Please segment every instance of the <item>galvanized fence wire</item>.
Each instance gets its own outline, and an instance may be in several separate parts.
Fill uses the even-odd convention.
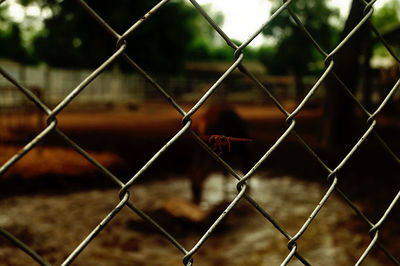
[[[293,0],[284,1],[282,5],[246,40],[240,45],[236,45],[200,5],[194,0],[189,0],[192,5],[206,20],[226,42],[233,50],[234,62],[207,91],[191,109],[187,112],[147,73],[125,52],[128,45],[127,38],[144,23],[150,23],[151,17],[157,15],[157,11],[170,1],[162,0],[150,10],[122,34],[118,33],[83,0],[77,0],[80,6],[112,36],[116,39],[116,51],[64,98],[55,108],[51,109],[34,94],[0,66],[0,73],[43,112],[47,115],[47,126],[18,152],[0,167],[0,176],[4,174],[7,170],[40,142],[48,136],[50,132],[55,132],[70,146],[115,183],[120,188],[119,195],[120,201],[114,208],[65,260],[61,265],[69,265],[84,249],[108,224],[126,206],[146,221],[150,223],[179,250],[183,253],[183,265],[192,265],[194,261],[193,257],[211,235],[215,229],[241,199],[245,199],[288,240],[288,256],[282,259],[282,265],[286,265],[295,257],[305,265],[310,265],[306,258],[298,252],[298,241],[309,227],[324,205],[334,192],[338,194],[370,228],[369,233],[371,237],[370,243],[355,265],[360,265],[368,255],[374,246],[379,247],[393,263],[400,265],[399,260],[385,248],[379,239],[379,233],[385,221],[400,197],[400,190],[396,195],[377,223],[373,223],[337,186],[340,181],[340,172],[342,168],[372,133],[396,162],[400,166],[400,160],[376,130],[377,124],[375,119],[400,86],[400,78],[395,84],[376,110],[371,115],[351,91],[334,72],[333,68],[335,61],[333,57],[353,36],[364,24],[368,24],[377,37],[396,61],[400,63],[399,57],[391,49],[379,32],[371,22],[374,1],[368,2],[363,1],[365,8],[363,17],[350,33],[329,53],[324,51],[299,18],[290,7]],[[120,58],[123,58],[126,62],[149,82],[182,117],[182,127],[162,148],[158,150],[146,164],[125,183],[98,162],[76,143],[57,127],[57,115],[61,112],[95,79],[100,75],[104,69]],[[139,208],[134,205],[135,195],[134,182],[170,147],[186,132],[190,132],[194,139],[219,163],[237,180],[237,195],[192,248],[188,250],[181,244],[164,228]],[[237,172],[207,145],[191,128],[191,118],[213,94],[224,81],[235,69],[239,70],[254,82],[286,117],[287,128],[284,132],[247,173],[242,175]],[[250,72],[242,62],[245,57],[243,50],[282,12],[288,12],[291,17],[325,59],[326,67],[324,72],[302,100],[293,112],[289,113],[267,88]],[[292,236],[285,229],[266,209],[262,207],[247,193],[248,187],[247,182],[259,167],[281,144],[290,133],[294,135],[299,142],[326,171],[329,185],[324,195],[296,234]],[[367,129],[354,146],[334,169],[329,168],[326,164],[296,131],[296,117],[303,109],[328,75],[334,76],[343,89],[359,108],[366,117]],[[51,265],[47,261],[28,246],[0,226],[0,234],[29,255],[41,265]]]

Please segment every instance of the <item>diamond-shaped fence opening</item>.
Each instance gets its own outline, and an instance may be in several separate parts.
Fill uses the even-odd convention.
[[[142,253],[147,265],[158,265],[154,260],[159,257],[167,265],[175,265],[179,263],[207,265],[202,259],[205,255],[214,263],[223,264],[227,255],[247,252],[251,255],[236,258],[238,264],[245,263],[252,265],[288,264],[294,262],[306,265],[313,264],[309,257],[315,258],[319,256],[333,258],[322,260],[328,265],[341,265],[340,255],[347,252],[344,248],[332,255],[330,249],[320,250],[314,245],[323,242],[324,228],[339,223],[330,212],[341,198],[342,217],[356,215],[358,223],[350,226],[355,230],[363,230],[363,240],[351,239],[342,227],[337,228],[337,237],[332,245],[342,245],[349,240],[351,245],[367,244],[350,256],[353,264],[359,265],[378,250],[390,262],[399,265],[399,256],[391,251],[390,242],[398,242],[397,235],[385,232],[385,223],[394,211],[400,197],[400,191],[392,192],[398,188],[390,189],[390,199],[382,209],[374,210],[376,216],[373,220],[347,195],[346,186],[355,185],[340,178],[353,158],[369,151],[363,148],[366,141],[373,139],[398,171],[399,160],[392,146],[380,133],[377,118],[389,101],[393,100],[400,87],[400,80],[398,76],[375,109],[370,112],[359,101],[352,88],[348,87],[336,72],[337,53],[368,25],[398,64],[399,59],[372,23],[373,3],[362,2],[365,6],[363,16],[335,48],[327,52],[310,33],[299,17],[291,8],[292,1],[286,1],[254,32],[240,44],[233,42],[196,1],[191,0],[187,3],[203,16],[206,21],[232,49],[234,57],[231,64],[226,66],[219,77],[198,97],[193,95],[195,102],[192,106],[180,105],[168,88],[168,82],[158,82],[136,62],[127,51],[130,41],[134,41],[135,32],[144,23],[148,23],[170,1],[162,0],[123,33],[118,32],[82,0],[78,0],[77,10],[81,8],[109,34],[115,39],[115,49],[106,60],[83,78],[61,99],[51,98],[25,86],[5,67],[0,67],[0,72],[13,92],[18,91],[16,101],[23,107],[27,100],[35,105],[35,110],[46,116],[46,125],[38,125],[37,131],[18,152],[12,152],[0,169],[0,176],[5,176],[32,153],[41,151],[40,143],[46,141],[61,142],[73,150],[73,154],[96,168],[99,174],[89,180],[89,186],[102,183],[104,179],[114,183],[120,191],[111,191],[119,199],[112,204],[104,200],[111,195],[108,190],[94,195],[99,201],[103,215],[94,228],[83,230],[80,242],[74,244],[74,251],[64,250],[62,266],[77,263],[85,264],[84,260],[90,257],[101,261],[108,248],[98,251],[91,249],[92,243],[99,241],[105,246],[117,246],[119,251],[116,255],[108,256],[106,263],[122,263],[137,262]],[[102,82],[96,81],[108,75],[104,71],[118,60],[123,60],[138,73],[143,83],[158,91],[174,114],[181,120],[181,124],[171,123],[170,136],[156,152],[146,153],[140,148],[129,152],[147,154],[140,168],[128,177],[116,175],[106,162],[101,162],[106,155],[94,153],[85,148],[86,143],[78,143],[73,136],[69,136],[61,123],[64,110],[83,97],[95,97]],[[244,173],[239,172],[221,156],[225,148],[235,149],[235,141],[251,141],[222,135],[200,136],[192,128],[192,118],[203,111],[205,104],[218,94],[235,71],[240,71],[255,94],[274,104],[273,109],[280,112],[280,119],[287,126],[256,156],[252,156],[252,166]],[[194,220],[207,216],[208,222],[194,226],[188,221],[172,226],[169,220],[177,218],[160,215],[152,205],[143,201],[144,197],[164,197],[170,193],[176,193],[184,181],[176,183],[173,191],[157,188],[157,184],[137,183],[144,180],[150,168],[165,167],[158,164],[188,135],[200,145],[219,168],[231,175],[221,185],[232,184],[236,190],[227,201],[212,212],[205,212],[191,205],[183,205]],[[287,23],[295,23],[325,60],[325,71],[315,80],[309,81],[310,85],[298,101],[289,108],[276,97],[276,91],[246,66],[244,49],[271,23],[283,13],[287,12],[292,19]],[[343,154],[339,153],[331,154],[335,159],[333,164],[319,153],[299,129],[296,119],[307,113],[307,107],[316,95],[325,94],[323,85],[329,78],[334,79],[338,86],[361,114],[364,125],[356,139]],[[304,182],[300,189],[292,185],[288,178],[274,179],[269,184],[270,188],[267,193],[256,177],[262,172],[261,165],[283,159],[273,156],[289,140],[296,143],[296,149],[288,151],[293,159],[286,159],[287,169],[298,169],[293,166],[311,163],[323,173],[318,184]],[[20,232],[14,229],[19,225],[7,223],[7,216],[0,216],[0,234],[42,266],[62,259],[42,254],[51,253],[52,247],[42,247],[40,241],[33,237],[31,232]],[[278,206],[274,201],[274,189],[284,191],[286,197],[301,200],[307,199],[306,207],[299,208],[295,205]],[[281,243],[286,239],[287,250],[278,252],[285,255],[278,258],[269,251],[277,247],[259,246],[262,242],[266,243],[275,237]],[[124,237],[113,237],[119,223],[127,223],[130,228],[153,233],[131,236],[127,232]],[[225,239],[219,243],[214,240],[226,226],[235,232],[235,237]],[[157,240],[168,248],[170,255],[163,250],[153,249],[151,240],[158,231]],[[201,250],[206,245],[221,245],[216,252]],[[182,161],[168,162],[173,168],[188,162],[182,157]],[[193,231],[194,236],[187,242],[181,234]],[[171,204],[165,207],[174,213],[182,210]],[[68,235],[67,229],[68,223],[79,223],[80,220],[64,223],[64,235]],[[251,220],[243,218],[251,212],[255,216]],[[121,77],[116,72],[114,82],[121,82]],[[8,262],[20,265],[11,255]],[[292,217],[291,221],[281,222],[284,216]],[[13,110],[1,116],[7,117],[15,114]],[[73,157],[65,157],[58,160],[71,161]],[[30,201],[28,196],[15,201]],[[104,122],[114,126],[112,118]],[[123,127],[136,121],[124,121]],[[55,207],[53,200],[45,208]],[[0,247],[10,245],[1,240]],[[140,91],[137,95],[144,96],[146,92]],[[45,226],[58,226],[50,222]],[[49,107],[48,102],[54,103],[54,107]],[[128,108],[136,109],[134,103]],[[177,84],[185,81],[173,80]],[[308,156],[297,156],[305,152]],[[386,166],[374,165],[378,169]],[[206,167],[204,162],[198,167]]]

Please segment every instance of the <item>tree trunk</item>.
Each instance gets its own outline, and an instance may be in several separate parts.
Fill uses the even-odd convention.
[[[322,143],[323,147],[329,150],[336,148],[342,148],[354,144],[354,129],[355,113],[353,100],[350,97],[340,85],[333,75],[329,75],[326,81],[325,116],[323,128],[323,138]],[[360,65],[359,61],[363,44],[367,40],[368,32],[368,25],[364,24],[337,53],[333,56],[334,64],[333,70],[336,74],[349,89],[352,93],[356,89],[359,79]],[[363,16],[364,5],[358,0],[353,0],[350,12],[341,35],[341,39],[344,39],[355,26],[359,23]]]
[[[363,99],[362,103],[367,110],[371,112],[373,107],[372,98],[372,81],[373,71],[371,67],[371,60],[372,56],[373,44],[372,34],[369,32],[363,48],[363,53],[364,55],[362,77],[363,77],[362,92]]]

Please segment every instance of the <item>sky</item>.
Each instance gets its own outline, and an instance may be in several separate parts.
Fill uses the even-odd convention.
[[[222,28],[229,37],[242,41],[247,40],[252,34],[258,30],[261,25],[267,21],[270,15],[271,1],[265,0],[245,0],[247,1],[239,0],[196,0],[201,5],[211,4],[211,10],[222,12],[224,15],[224,24]],[[345,16],[348,11],[350,4],[346,4],[352,0],[327,0],[334,6],[340,6],[341,15]],[[257,46],[261,45],[263,41],[263,37],[260,35],[254,39],[251,44],[253,46]]]
[[[211,11],[218,11],[224,13],[224,23],[222,26],[223,31],[230,37],[241,41],[245,40],[253,33],[268,19],[270,12],[270,1],[262,0],[198,0],[197,2],[201,5],[211,4]],[[253,40],[252,44],[262,44],[262,37],[260,36]]]
[[[271,0],[196,0],[201,5],[211,4],[211,11],[221,11],[224,15],[224,25],[222,25],[222,30],[230,37],[242,41],[246,40],[265,22],[266,22],[270,14]],[[347,15],[351,4],[351,0],[327,0],[329,6],[339,7],[340,13],[340,17],[344,19]],[[252,41],[251,45],[258,46],[263,42],[262,36],[259,36]],[[382,5],[389,0],[378,0],[374,5],[376,8]]]
[[[270,7],[271,0],[196,0],[201,5],[208,5],[211,7],[211,11],[216,11],[221,12],[224,16],[224,22],[221,27],[228,36],[239,41],[245,41],[265,22],[266,22],[270,14]],[[24,18],[24,13],[22,7],[15,3],[15,0],[6,0],[10,5],[9,13],[17,21],[22,21]],[[330,5],[340,8],[340,15],[343,19],[347,14],[350,7],[351,0],[327,0]],[[32,16],[46,16],[46,12],[40,13],[39,7],[31,7],[26,10],[26,14]],[[261,45],[263,41],[263,37],[260,35],[252,41],[251,46],[257,46]],[[373,5],[377,8],[390,0],[379,0]]]

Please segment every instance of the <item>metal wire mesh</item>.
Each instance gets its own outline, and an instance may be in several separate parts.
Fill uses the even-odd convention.
[[[324,51],[290,7],[293,1],[289,0],[284,2],[277,11],[239,46],[234,43],[195,0],[189,2],[193,5],[234,51],[235,59],[233,63],[207,91],[193,107],[187,112],[147,73],[125,52],[128,45],[126,39],[139,27],[153,16],[157,16],[157,11],[170,1],[162,0],[122,34],[118,33],[105,21],[86,3],[82,0],[77,0],[81,7],[111,35],[116,39],[116,51],[64,98],[55,108],[51,109],[32,92],[24,86],[0,66],[0,73],[43,112],[47,115],[47,126],[17,153],[8,160],[0,169],[0,175],[4,174],[9,168],[35,147],[52,132],[56,132],[60,136],[78,153],[95,166],[106,176],[112,180],[120,189],[119,194],[120,202],[76,248],[61,265],[69,265],[82,251],[109,223],[124,208],[128,208],[152,225],[173,245],[183,253],[183,265],[190,265],[194,263],[193,257],[213,233],[215,229],[241,199],[247,200],[256,210],[284,236],[288,239],[288,253],[286,258],[282,261],[282,265],[286,265],[295,257],[305,265],[311,264],[306,259],[298,250],[298,241],[304,234],[332,194],[336,192],[370,228],[369,233],[371,237],[370,243],[355,265],[360,265],[369,254],[374,246],[380,248],[394,264],[400,265],[399,260],[387,250],[380,240],[379,234],[386,219],[400,198],[400,190],[385,210],[378,222],[374,223],[337,187],[339,177],[338,173],[370,135],[374,134],[380,142],[398,164],[400,160],[380,136],[376,130],[377,124],[375,119],[400,86],[399,78],[376,110],[372,113],[368,112],[351,91],[332,70],[335,63],[334,56],[352,37],[365,23],[369,25],[396,61],[400,61],[370,21],[373,10],[373,1],[369,3],[363,2],[365,6],[363,19],[351,31],[331,52]],[[111,64],[119,58],[124,58],[129,64],[134,69],[162,94],[165,99],[182,117],[182,125],[180,130],[160,149],[153,156],[140,170],[125,183],[98,162],[76,143],[57,127],[57,116],[95,79]],[[189,248],[183,246],[177,239],[133,203],[135,200],[129,197],[135,191],[134,184],[155,161],[186,132],[190,132],[195,140],[220,164],[237,179],[237,194],[226,208],[202,236],[195,245]],[[246,174],[242,175],[237,172],[210,148],[191,128],[191,118],[215,92],[221,84],[236,68],[250,78],[273,101],[275,105],[286,118],[287,127],[285,131]],[[324,72],[302,100],[293,112],[288,112],[267,88],[253,75],[248,71],[243,63],[245,57],[243,50],[282,12],[288,12],[299,27],[310,40],[325,59],[326,67]],[[304,223],[295,235],[290,235],[278,221],[263,208],[247,193],[248,187],[247,182],[259,167],[290,134],[294,135],[302,146],[311,153],[316,162],[324,168],[329,182],[329,186],[322,198]],[[313,95],[319,88],[328,75],[332,75],[341,83],[342,87],[365,115],[367,128],[357,142],[335,168],[331,169],[327,165],[296,131],[296,118]],[[51,265],[28,246],[1,227],[0,234],[9,240],[29,255],[41,265]]]

